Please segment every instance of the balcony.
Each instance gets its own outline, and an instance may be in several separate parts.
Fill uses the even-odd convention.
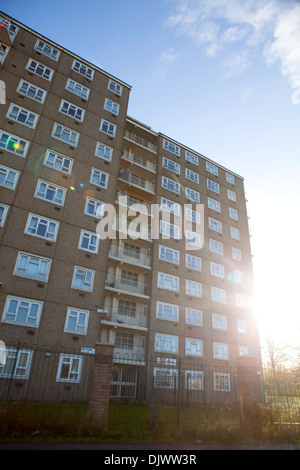
[[[157,153],[157,145],[139,136],[134,133],[127,130],[125,132],[125,138],[148,150],[152,152]]]
[[[146,159],[140,155],[130,151],[124,150],[123,152],[122,159],[127,161],[140,168],[143,170],[147,170],[148,172],[155,173],[156,171],[156,163],[150,160]]]
[[[141,298],[149,299],[149,290],[150,292],[149,284],[146,282],[138,280],[136,273],[132,273],[131,272],[132,276],[125,274],[126,275],[117,276],[113,274],[108,273],[108,276],[105,282],[105,289],[115,292],[127,294],[131,296],[137,296]]]
[[[119,346],[115,346],[114,351],[113,361],[119,363],[133,364],[137,362],[143,362],[145,361],[146,353],[145,348],[137,346],[133,346],[130,348],[126,345],[117,345]]]
[[[117,245],[111,242],[109,252],[109,257],[117,260],[121,262],[121,263],[125,263],[133,265],[139,267],[149,269],[151,268],[151,258],[147,252],[140,250],[140,247],[135,247],[136,249],[130,247]]]
[[[144,178],[134,174],[127,170],[121,170],[120,174],[119,179],[140,190],[142,190],[142,193],[145,192],[153,194],[155,193],[155,183],[151,181],[149,181]]]
[[[127,328],[138,330],[147,331],[147,316],[143,312],[137,311],[126,310],[125,308],[118,308],[114,309],[106,310],[105,318],[101,320],[101,324],[104,325],[117,327],[124,328],[129,329]]]
[[[134,240],[138,239],[140,243],[145,242],[146,244],[153,243],[151,236],[151,225],[141,224],[137,223],[133,220],[127,219],[123,217],[120,218],[116,216],[112,224],[112,230],[119,232],[119,238],[121,239]]]

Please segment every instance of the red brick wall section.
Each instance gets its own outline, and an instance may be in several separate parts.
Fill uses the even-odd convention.
[[[95,360],[92,380],[90,397],[89,408],[89,420],[95,425],[99,426],[106,425],[108,421],[108,414],[110,398],[110,392],[112,377],[112,365],[114,344],[100,343],[95,346]]]

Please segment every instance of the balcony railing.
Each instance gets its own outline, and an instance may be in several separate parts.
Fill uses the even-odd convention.
[[[117,308],[113,309],[107,311],[103,320],[106,322],[111,322],[122,326],[131,327],[140,327],[147,328],[147,316],[143,312],[126,310],[125,308]]]
[[[148,141],[141,137],[127,130],[125,132],[125,138],[126,138],[151,151],[157,153],[157,145],[149,141]]]
[[[121,170],[120,175],[120,179],[145,190],[145,191],[153,193],[155,192],[155,186],[154,182],[150,181],[147,180],[141,177],[129,172],[128,170]]]
[[[109,274],[105,282],[105,287],[115,290],[120,291],[126,292],[130,294],[136,295],[149,296],[149,284],[145,282],[137,280],[135,277],[123,276],[118,276],[111,274]]]
[[[151,267],[151,257],[145,252],[121,246],[111,243],[109,251],[109,256],[112,257],[117,258],[121,260],[137,266],[146,267]]]
[[[119,346],[115,346],[114,351],[114,361],[119,362],[127,362],[131,363],[135,361],[145,361],[145,348],[137,346],[131,346],[133,347],[129,349],[127,345],[121,346],[117,345]]]
[[[152,161],[146,159],[140,155],[137,154],[130,151],[124,150],[123,153],[122,158],[146,169],[154,173],[156,172],[156,163]]]

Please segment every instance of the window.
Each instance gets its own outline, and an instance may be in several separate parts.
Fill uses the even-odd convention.
[[[217,201],[213,199],[208,197],[208,208],[209,208],[219,213],[221,213],[221,206],[220,202]]]
[[[108,85],[108,89],[116,94],[116,95],[121,96],[122,94],[122,89],[123,87],[119,84],[112,80],[110,80]]]
[[[159,245],[159,259],[170,262],[178,265],[179,263],[179,251],[162,245]]]
[[[208,179],[207,180],[207,188],[212,191],[218,194],[219,194],[219,184]]]
[[[234,183],[234,176],[228,173],[226,173],[226,181],[233,185]]]
[[[48,280],[51,263],[51,260],[27,253],[19,252],[15,267],[14,274],[20,276],[40,281],[47,282]]]
[[[41,40],[38,39],[35,45],[35,50],[47,56],[56,61],[57,61],[60,53],[58,50],[46,43]]]
[[[240,240],[240,236],[239,229],[238,229],[234,227],[230,227],[231,238],[232,238],[238,241]]]
[[[0,227],[3,227],[4,225],[7,214],[9,208],[10,207],[4,204],[0,204]]]
[[[94,253],[98,253],[99,243],[99,239],[96,233],[89,232],[83,229],[82,228],[78,248],[87,251]]]
[[[179,279],[177,276],[173,276],[168,274],[159,272],[158,275],[158,287],[169,290],[177,292],[179,291]]]
[[[221,303],[226,303],[226,291],[223,289],[212,286],[211,289],[211,299],[214,301]]]
[[[219,314],[213,313],[212,316],[212,328],[222,330],[226,330],[228,329],[228,325],[227,316]]]
[[[237,319],[237,329],[238,333],[242,334],[246,334],[247,332],[247,320],[243,319]]]
[[[189,370],[185,370],[185,377],[186,389],[189,390],[203,390],[204,388],[204,375],[202,371]]]
[[[87,197],[86,199],[85,214],[92,216],[96,218],[100,219],[103,217],[104,209],[104,203],[98,200]]]
[[[24,233],[51,241],[55,242],[57,235],[59,226],[59,222],[54,220],[49,219],[35,214],[29,214],[27,221],[26,227]]]
[[[40,103],[43,103],[45,99],[47,92],[44,90],[24,80],[21,80],[17,89],[17,91],[21,94],[30,98],[31,99]]]
[[[25,157],[29,146],[29,141],[26,140],[17,136],[11,134],[5,131],[0,131],[0,148],[17,155],[23,157]]]
[[[71,174],[72,167],[73,163],[72,159],[61,154],[59,154],[53,151],[48,149],[45,156],[44,165],[56,170],[67,174]]]
[[[237,261],[242,261],[242,259],[241,250],[237,248],[233,247],[232,248],[232,258]]]
[[[237,210],[230,207],[229,208],[229,217],[237,221],[238,221],[238,214]]]
[[[189,356],[203,356],[203,340],[199,339],[189,338],[185,338],[185,354]]]
[[[115,341],[115,346],[118,348],[130,350],[133,350],[134,344],[134,335],[131,333],[116,332]]]
[[[53,70],[51,68],[47,67],[43,64],[36,61],[30,58],[27,64],[26,68],[28,71],[33,73],[49,81],[51,80],[53,74]]]
[[[189,162],[194,163],[192,164],[198,165],[198,158],[197,156],[193,154],[188,151],[185,151],[185,159]]]
[[[194,281],[188,280],[186,280],[186,295],[188,295],[198,297],[202,297],[202,284]]]
[[[10,378],[13,373],[13,378],[22,379],[27,379],[29,375],[31,360],[33,352],[28,350],[19,350],[8,348],[5,351],[5,358],[3,364],[0,363],[0,377],[8,377]]]
[[[121,280],[120,278],[121,284],[125,284],[130,286],[137,287],[138,285],[138,275],[137,273],[124,270],[122,270],[121,273]]]
[[[236,202],[236,193],[233,191],[228,189],[227,191],[228,199],[232,200],[232,201]]]
[[[229,392],[230,390],[230,374],[226,373],[214,373],[214,390],[217,391],[224,391]]]
[[[199,192],[198,192],[187,187],[186,190],[186,198],[194,202],[199,203],[200,203],[200,196]]]
[[[187,245],[190,245],[188,248],[188,249],[192,249],[191,248],[191,244],[193,247],[199,247],[199,249],[200,249],[202,245],[201,240],[201,235],[196,232],[191,231],[189,230],[185,230],[185,236]]]
[[[177,194],[180,194],[180,184],[170,179],[163,176],[162,179],[162,187],[171,191]]]
[[[10,189],[14,190],[16,186],[19,175],[19,172],[10,168],[9,168],[2,165],[0,167],[0,186],[3,186],[9,189]]]
[[[66,85],[66,90],[78,96],[84,100],[88,100],[90,91],[90,89],[84,86],[69,78]]]
[[[181,213],[181,209],[180,204],[174,202],[163,197],[161,197],[161,209],[179,216]]]
[[[242,272],[238,270],[234,270],[233,273],[233,278],[234,282],[241,284],[243,284],[243,274]]]
[[[201,213],[192,209],[186,205],[185,208],[185,215],[186,219],[197,224],[200,224],[201,222]]]
[[[4,309],[2,320],[4,322],[11,323],[28,326],[37,327],[39,323],[43,302],[33,300],[19,297],[11,296],[7,296],[6,303]]]
[[[225,343],[213,342],[213,357],[216,359],[228,360],[229,358],[229,345]]]
[[[82,122],[84,118],[84,113],[85,113],[84,109],[81,108],[71,103],[64,100],[62,100],[61,103],[59,111],[64,114],[78,121]]]
[[[65,327],[64,331],[79,334],[85,335],[87,332],[88,323],[89,315],[89,311],[69,307],[67,313]]]
[[[7,29],[11,41],[13,42],[19,30],[20,29],[16,26],[7,18],[1,15],[0,18],[0,22],[2,27],[6,29]]]
[[[112,159],[113,153],[113,149],[110,147],[103,144],[99,142],[97,142],[95,154],[97,157],[101,158],[106,161],[110,162]]]
[[[180,148],[176,145],[171,142],[164,140],[163,144],[163,148],[173,153],[178,156],[180,155]]]
[[[177,388],[177,379],[178,371],[175,369],[159,368],[155,368],[153,369],[154,379],[154,387],[156,388],[175,389],[176,386]]]
[[[223,255],[223,243],[220,242],[212,239],[209,239],[209,248],[211,252],[218,254]]]
[[[155,351],[160,352],[177,354],[178,352],[178,336],[171,335],[160,333],[156,333],[155,336]]]
[[[77,146],[79,138],[79,133],[72,130],[56,123],[55,122],[54,127],[52,133],[52,137],[53,137],[66,143],[67,143],[72,146]]]
[[[83,76],[90,80],[92,80],[94,75],[94,71],[92,69],[76,60],[75,59],[72,66],[72,70],[73,70]]]
[[[52,184],[42,180],[38,180],[37,186],[34,197],[45,200],[54,204],[57,204],[63,207],[65,198],[66,193],[66,189]]]
[[[122,300],[119,300],[118,305],[118,313],[119,315],[123,315],[127,317],[135,317],[137,312],[136,308],[137,306],[138,305],[134,302]]]
[[[186,314],[186,324],[198,326],[202,326],[203,324],[203,312],[199,310],[187,307],[185,310]]]
[[[213,230],[219,233],[222,233],[222,222],[219,221],[209,217],[209,229]]]
[[[186,253],[186,267],[197,271],[201,271],[201,258],[198,257],[190,254]]]
[[[248,355],[249,355],[249,348],[248,346],[240,345],[239,346],[239,356]]]
[[[35,128],[37,122],[38,116],[38,115],[26,109],[12,103],[10,106],[6,116],[8,118],[32,128]]]
[[[172,238],[176,239],[180,239],[181,227],[161,220],[160,221],[160,233],[164,236],[161,238],[165,239]]]
[[[71,355],[61,354],[60,356],[57,374],[56,381],[60,382],[64,382],[79,383],[80,381],[81,373],[83,358],[82,356]]]
[[[9,52],[10,48],[10,47],[6,45],[2,42],[0,44],[0,63],[3,64]]]
[[[245,307],[245,298],[243,294],[236,293],[235,296],[235,303],[237,307]]]
[[[106,189],[108,184],[109,174],[99,170],[95,168],[92,168],[90,180],[90,183],[95,184],[95,185]]]
[[[218,168],[216,166],[209,162],[206,162],[206,170],[215,175],[216,176],[218,176]]]
[[[165,157],[163,157],[162,166],[179,175],[180,175],[180,165],[177,163]]]
[[[103,119],[101,120],[100,131],[101,131],[106,134],[110,136],[111,137],[115,137],[116,131],[116,125],[113,124]]]
[[[214,262],[211,262],[210,265],[210,269],[211,275],[221,278],[225,279],[225,269],[224,265],[219,264]]]
[[[105,102],[104,109],[110,112],[114,115],[118,115],[119,113],[119,105],[116,103],[106,98]]]
[[[173,321],[178,322],[179,320],[179,306],[162,302],[157,302],[156,305],[156,317],[159,319]]]
[[[83,290],[90,292],[92,292],[93,288],[94,276],[95,271],[75,266],[74,271],[72,283],[72,288]]]
[[[199,174],[193,171],[188,168],[185,168],[185,174],[186,178],[196,183],[199,183]]]

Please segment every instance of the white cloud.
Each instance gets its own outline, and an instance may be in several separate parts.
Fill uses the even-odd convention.
[[[160,62],[164,63],[165,64],[172,64],[176,62],[179,57],[179,53],[176,52],[174,48],[169,48],[169,49],[161,53],[159,58]]]
[[[235,70],[239,75],[250,66],[248,50],[256,52],[262,48],[267,65],[278,63],[282,74],[286,77],[293,88],[299,87],[300,73],[300,4],[295,0],[231,0],[227,2],[223,0],[175,0],[177,11],[168,18],[166,25],[175,29],[178,35],[185,35],[192,39],[197,45],[202,47],[206,55],[213,56],[222,50],[223,62],[227,67],[226,76],[233,76]],[[243,45],[244,50],[232,56],[226,57],[228,46],[238,43]]]

